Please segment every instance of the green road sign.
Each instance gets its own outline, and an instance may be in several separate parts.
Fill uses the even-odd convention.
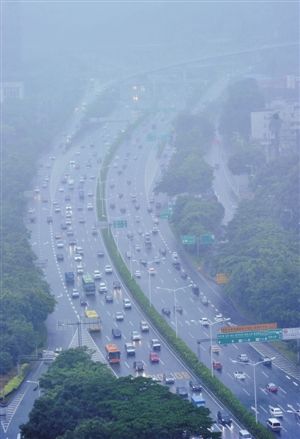
[[[213,234],[207,233],[208,234],[204,234],[200,235],[200,244],[205,245],[210,245],[214,243],[214,239],[215,239]]]
[[[220,344],[243,343],[255,342],[268,341],[278,340],[282,339],[282,329],[272,329],[274,330],[256,331],[239,332],[233,333],[227,333],[217,334],[217,343]]]
[[[170,217],[171,217],[173,213],[173,209],[172,207],[168,207],[168,208],[161,211],[159,217],[162,219],[170,219]]]
[[[127,226],[127,220],[114,220],[113,223],[113,227],[116,228],[126,228]]]
[[[194,245],[196,242],[196,236],[194,235],[182,235],[181,238],[182,244],[187,245]]]

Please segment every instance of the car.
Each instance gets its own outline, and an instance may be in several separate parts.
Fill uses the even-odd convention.
[[[187,388],[183,386],[178,386],[180,387],[176,387],[176,394],[182,398],[187,399],[188,397],[188,392]]]
[[[162,314],[167,315],[165,316],[170,317],[171,312],[169,308],[164,307],[161,311],[162,311]]]
[[[218,313],[214,318],[215,321],[218,322],[222,322],[224,319],[223,315],[220,313]]]
[[[98,293],[106,293],[107,291],[107,286],[105,282],[100,282],[98,291],[100,292]]]
[[[155,268],[151,267],[149,267],[148,270],[148,272],[150,276],[154,276],[156,272],[155,273]]]
[[[245,372],[241,371],[235,371],[233,374],[235,379],[240,380],[244,380],[246,379],[246,375]]]
[[[174,307],[174,311],[175,311],[182,315],[183,314],[183,310],[182,306],[178,305],[177,305],[175,306]]]
[[[186,280],[188,276],[186,272],[183,270],[182,270],[180,275],[183,280]]]
[[[149,359],[151,363],[159,363],[160,359],[158,353],[156,352],[151,351],[149,355]]]
[[[58,262],[64,261],[64,255],[59,253],[59,254],[56,255],[56,258]]]
[[[192,292],[197,295],[199,295],[200,291],[199,286],[195,283],[193,283],[191,289],[192,287]]]
[[[282,427],[280,421],[276,418],[269,418],[267,421],[267,427],[271,429],[273,431],[280,431]]]
[[[202,296],[201,301],[203,305],[207,306],[209,303],[207,298],[204,294],[204,296]]]
[[[127,238],[131,240],[132,240],[134,236],[133,232],[129,231],[127,233]]]
[[[49,224],[53,223],[53,219],[52,216],[48,216],[47,219],[47,223]]]
[[[251,435],[247,430],[243,429],[239,431],[239,439],[252,439],[252,436]]]
[[[238,355],[238,361],[245,363],[248,363],[249,361],[249,356],[248,358],[247,354],[241,353],[243,354]]]
[[[97,253],[97,257],[101,257],[100,258],[104,257],[104,252],[102,251],[98,251]]]
[[[160,257],[158,256],[154,256],[154,261],[156,264],[160,264]]]
[[[111,265],[106,265],[104,270],[106,274],[112,274],[113,271]]]
[[[135,347],[133,343],[128,342],[126,343],[125,344],[125,350],[127,355],[130,356],[134,356],[135,354]]]
[[[173,375],[170,374],[166,375],[168,374],[163,374],[163,382],[167,385],[173,385],[175,383],[175,379]]]
[[[221,371],[223,366],[222,367],[222,363],[219,361],[213,361],[213,369],[215,370],[217,370]]]
[[[121,330],[118,328],[113,328],[112,330],[112,334],[113,338],[121,338],[122,336]]]
[[[81,298],[80,301],[80,305],[83,306],[87,306],[88,305],[87,301],[83,298]]]
[[[92,203],[88,203],[87,206],[87,210],[93,210],[93,204]]]
[[[192,392],[202,392],[202,385],[200,383],[190,380],[189,382],[189,386]]]
[[[156,226],[155,225],[152,229],[152,234],[154,234],[154,235],[158,233],[159,231],[158,227]]]
[[[92,227],[92,234],[93,236],[97,236],[98,234],[97,228],[96,227]]]
[[[76,246],[75,252],[80,255],[83,256],[84,252],[82,247],[78,246]]]
[[[118,311],[115,313],[115,317],[116,321],[122,321],[124,320],[124,316],[123,312],[119,311]]]
[[[159,252],[162,256],[166,256],[167,251],[166,250],[165,248],[159,248]]]
[[[132,306],[131,302],[128,298],[124,298],[123,301],[123,305],[124,309],[126,309],[127,310],[132,308]]]
[[[211,352],[214,353],[219,354],[221,350],[221,347],[218,345],[212,345],[211,348]]]
[[[118,290],[122,289],[121,288],[121,285],[119,281],[115,280],[113,282],[113,289]]]
[[[132,341],[139,341],[141,340],[141,336],[139,332],[137,331],[132,331],[131,336]]]
[[[106,293],[105,298],[106,303],[113,303],[113,296],[111,294],[107,294]]]
[[[266,366],[271,367],[272,365],[272,360],[271,358],[267,356],[264,356],[260,358],[260,360],[264,366]]]
[[[149,332],[149,327],[148,323],[144,320],[143,319],[140,323],[140,328],[141,332]]]
[[[93,277],[94,275],[94,280],[101,280],[102,276],[99,270],[94,270]]]
[[[267,384],[266,389],[268,392],[273,393],[277,393],[278,391],[278,386],[271,382]]]
[[[161,349],[161,344],[158,339],[152,339],[151,342],[151,349],[154,351],[160,351]]]
[[[147,265],[147,261],[142,259],[140,260],[140,264],[144,266],[145,268]]]
[[[84,271],[82,266],[80,265],[78,265],[76,269],[77,275],[82,275]]]
[[[57,242],[56,247],[59,249],[64,248],[64,243],[62,241],[58,241],[60,242]]]
[[[142,251],[141,250],[141,246],[138,244],[135,245],[135,250],[138,252]]]
[[[126,254],[127,259],[131,259],[132,256],[130,251],[126,251],[125,256]]]
[[[66,223],[62,223],[60,227],[61,227],[61,230],[67,230],[67,226],[68,227]]]
[[[228,413],[222,411],[218,411],[217,414],[217,419],[218,423],[224,426],[229,425],[227,426],[231,426],[232,422],[232,420]]]
[[[85,218],[81,217],[83,218],[81,218],[78,220],[80,224],[84,224],[85,222]]]
[[[82,260],[82,255],[78,254],[75,254],[74,256],[74,260],[77,262],[81,262]]]
[[[270,406],[269,409],[270,414],[274,417],[277,418],[283,417],[283,411],[278,407],[276,407]]]
[[[134,361],[133,365],[134,369],[136,372],[140,372],[144,371],[144,363],[141,361]]]
[[[76,246],[77,242],[76,239],[72,238],[74,239],[70,239],[69,241],[69,245],[72,246]]]
[[[80,295],[79,294],[78,290],[74,288],[72,291],[72,295],[71,293],[72,298],[79,298]]]
[[[135,273],[135,277],[139,279],[140,277],[141,279],[141,271],[140,270],[136,270]]]
[[[206,327],[210,325],[209,321],[207,317],[202,317],[199,321],[202,326]]]

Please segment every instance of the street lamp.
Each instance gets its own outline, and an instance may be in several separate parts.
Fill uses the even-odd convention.
[[[254,395],[255,413],[255,419],[256,423],[258,422],[257,409],[257,399],[256,380],[256,366],[264,363],[264,360],[256,362],[257,363],[249,362],[245,363],[237,360],[230,360],[234,363],[242,364],[246,365],[250,365],[253,367],[253,371],[254,389]],[[277,357],[273,357],[269,359],[272,361]]]
[[[176,338],[178,335],[178,331],[177,314],[176,309],[177,303],[176,296],[176,292],[180,290],[184,290],[187,288],[191,287],[193,285],[188,285],[188,286],[176,288],[176,289],[161,287],[155,287],[158,289],[162,290],[169,291],[173,292],[174,298],[174,304],[175,322],[175,328]]]
[[[213,369],[213,365],[212,348],[212,326],[216,325],[217,324],[227,322],[231,320],[230,318],[224,318],[221,320],[213,322],[209,321],[210,339],[210,356],[211,370],[211,374],[212,378],[214,376]]]

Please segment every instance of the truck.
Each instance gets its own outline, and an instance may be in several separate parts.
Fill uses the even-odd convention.
[[[98,332],[101,330],[100,321],[100,317],[96,311],[94,310],[85,309],[85,323],[89,332]]]
[[[191,403],[196,407],[202,407],[206,404],[204,399],[202,393],[198,394],[193,394],[191,397]]]
[[[82,276],[82,282],[83,290],[85,291],[86,295],[94,295],[95,293],[96,288],[95,286],[95,282],[91,275],[90,274],[86,274]]]
[[[108,343],[105,347],[107,360],[108,360],[109,364],[119,364],[120,362],[120,358],[121,354],[120,350],[117,345],[112,343]]]
[[[74,285],[75,279],[75,277],[74,272],[65,272],[65,283],[68,285]]]

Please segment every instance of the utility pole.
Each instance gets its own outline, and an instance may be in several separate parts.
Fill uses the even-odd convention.
[[[91,323],[87,322],[83,322],[80,317],[80,319],[74,322],[70,321],[58,321],[58,327],[67,326],[77,326],[78,344],[79,347],[82,347],[83,344],[82,339],[82,325],[88,325]]]

